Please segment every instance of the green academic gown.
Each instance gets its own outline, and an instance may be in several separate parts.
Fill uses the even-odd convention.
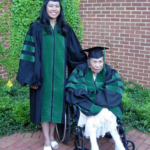
[[[36,86],[40,87],[37,90],[30,88],[30,117],[32,122],[38,125],[42,121],[58,123],[64,123],[65,105],[65,92],[66,78],[67,77],[66,70],[67,66],[70,73],[77,65],[86,61],[87,57],[84,53],[76,36],[72,29],[68,24],[66,35],[62,36],[62,34],[58,33],[58,26],[56,25],[54,31],[50,26],[51,34],[47,34],[39,20],[32,23],[26,36],[22,49],[20,58],[19,69],[17,75],[17,79],[20,84],[24,86],[28,84],[30,86]]]
[[[104,66],[101,72],[97,74],[95,81],[94,81],[92,72],[90,68],[89,69],[87,63],[83,64],[79,65],[75,68],[70,77],[67,85],[66,86],[67,91],[66,96],[66,100],[70,103],[76,105],[85,115],[90,116],[97,115],[102,109],[103,108],[107,108],[121,120],[122,120],[122,107],[121,102],[123,91],[123,84],[119,75],[116,70],[112,69],[111,67],[106,64],[104,64]]]

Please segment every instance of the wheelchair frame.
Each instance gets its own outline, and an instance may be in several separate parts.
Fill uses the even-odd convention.
[[[84,147],[84,129],[78,126],[75,126],[74,129],[71,128],[73,124],[77,122],[78,121],[77,114],[77,110],[76,106],[69,104],[67,104],[67,107],[65,117],[65,123],[64,125],[58,124],[56,127],[56,132],[59,139],[62,143],[67,144],[69,140],[71,134],[72,132],[75,137],[74,143],[75,147],[73,150],[88,150],[88,149]],[[117,126],[118,134],[119,132],[123,144],[126,150],[135,150],[135,145],[133,141],[126,139],[124,126],[122,124],[119,120],[117,120],[118,128]],[[72,117],[71,114],[71,108],[73,109],[72,112]],[[81,147],[80,144],[79,139],[81,139]],[[109,138],[111,138],[111,134],[110,136]],[[107,136],[105,137],[107,138]]]

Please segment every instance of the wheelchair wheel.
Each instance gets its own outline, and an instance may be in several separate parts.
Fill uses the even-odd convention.
[[[108,139],[111,139],[112,137],[110,133],[108,132],[107,132],[104,137]]]
[[[127,149],[125,150],[135,150],[135,144],[130,140],[126,140],[126,145]]]
[[[70,108],[71,107],[67,106],[67,111],[65,115],[65,123],[63,124],[57,124],[56,128],[56,132],[58,137],[60,141],[61,142],[65,144],[67,144],[69,140],[71,132],[71,127],[70,112]]]

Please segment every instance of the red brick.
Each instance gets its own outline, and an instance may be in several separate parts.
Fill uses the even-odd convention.
[[[115,9],[112,7],[106,7],[106,10],[111,10],[111,11]]]
[[[136,0],[126,0],[126,2],[136,2]]]
[[[145,39],[135,39],[136,42],[145,42]]]
[[[115,47],[122,48],[123,48],[123,45],[119,44],[120,45],[116,44],[115,43]]]
[[[135,30],[126,30],[125,33],[130,33],[130,34],[135,32],[133,31]]]
[[[119,19],[115,18],[111,18],[111,21],[119,21]]]
[[[2,75],[6,73],[5,71],[0,71],[0,75]]]
[[[149,144],[150,144],[150,139],[147,138],[144,142],[144,143]],[[149,148],[150,148],[150,147],[149,146]]]
[[[132,6],[136,6],[134,7],[138,6],[142,6],[142,3],[132,3]]]
[[[142,77],[148,77],[148,74],[144,73],[140,73],[138,74]],[[141,69],[143,69],[142,67]]]
[[[123,44],[128,45],[130,43],[127,41],[120,41],[120,44]]]
[[[126,7],[126,10],[135,10],[135,7]]]
[[[120,11],[111,11],[111,14],[116,14],[114,15],[119,14],[120,14]]]
[[[142,19],[142,22],[150,22],[150,19]]]
[[[132,3],[122,3],[121,6],[131,6]],[[119,1],[120,0],[118,0],[118,1]]]
[[[138,61],[138,58],[136,57],[129,57],[130,60],[133,60]]]
[[[130,19],[121,19],[121,22],[130,22]]]
[[[146,2],[146,0],[137,0],[137,2]]]
[[[139,76],[135,76],[134,74],[133,78],[138,80],[142,80],[142,77]],[[138,75],[138,73],[136,74]],[[135,71],[135,70],[134,69],[134,71]]]
[[[141,30],[150,30],[150,27],[141,27]]]
[[[135,15],[126,15],[126,18],[135,18]]]
[[[39,142],[35,144],[30,147],[30,150],[34,150],[40,147],[41,146],[43,146],[43,142]]]
[[[147,10],[147,7],[136,7],[137,10]]]
[[[144,55],[142,54],[135,54],[136,57],[140,57],[144,58]]]
[[[16,149],[23,145],[24,143],[21,141],[18,142],[10,146],[10,148],[15,150]]]
[[[127,74],[128,74],[128,71],[126,70],[120,70],[120,73]]]
[[[144,70],[144,73],[146,73],[150,74],[150,70]]]
[[[141,46],[150,46],[150,44],[148,43],[141,43]]]
[[[146,55],[145,58],[150,58],[150,55]]]
[[[134,64],[143,65],[143,62],[139,61],[134,61]]]
[[[147,18],[147,15],[136,15],[136,18],[143,18],[141,19],[146,18]]]
[[[124,63],[127,64],[133,64],[133,61],[131,60],[124,60]]]
[[[141,35],[141,38],[148,38],[149,40],[150,36],[146,35]]]
[[[144,84],[142,85],[147,85],[149,83],[147,81],[139,80],[139,83]]]
[[[128,64],[123,63],[119,63],[119,66],[128,66]]]
[[[144,80],[149,81],[150,81],[150,77],[144,77]],[[145,138],[140,137],[143,139]]]
[[[129,67],[134,68],[138,68],[138,65],[134,64],[129,64]]]
[[[134,54],[132,53],[125,53],[125,56],[134,56]]]
[[[28,148],[35,144],[34,142],[30,141],[29,141],[25,143],[20,147],[23,148]]]
[[[135,45],[136,46],[140,44],[137,42],[130,42],[130,45]]]
[[[127,78],[132,79],[134,77],[131,75],[126,75]]]
[[[99,18],[104,17],[106,16],[103,14],[97,14],[97,17],[101,17]]]
[[[40,131],[36,131],[38,132],[34,132],[32,136],[33,139],[36,138],[34,139],[38,138],[39,140],[40,136]]]
[[[134,75],[138,75],[138,73],[133,71],[129,71],[129,74],[132,74],[134,77]]]

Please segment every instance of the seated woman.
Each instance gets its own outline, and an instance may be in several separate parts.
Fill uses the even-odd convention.
[[[116,70],[113,69],[105,63],[105,58],[103,54],[102,50],[109,49],[104,47],[94,47],[83,51],[88,52],[88,62],[77,66],[74,70],[69,78],[68,82],[66,86],[67,90],[66,99],[69,103],[77,105],[80,111],[78,126],[85,127],[85,136],[90,138],[91,144],[91,150],[99,150],[99,146],[98,146],[96,138],[103,137],[105,133],[110,132],[115,142],[115,150],[125,150],[125,149],[121,141],[118,133],[116,128],[118,123],[116,121],[118,117],[122,121],[122,106],[121,102],[123,91],[123,85],[120,77]]]

